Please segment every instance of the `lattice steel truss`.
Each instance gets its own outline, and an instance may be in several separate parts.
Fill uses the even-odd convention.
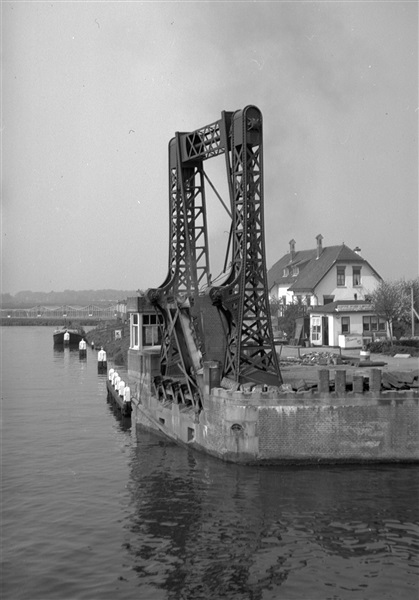
[[[233,113],[223,112],[220,120],[190,133],[177,133],[169,144],[169,177],[170,223],[169,268],[165,282],[158,288],[148,292],[148,297],[163,316],[162,375],[183,381],[194,404],[199,407],[202,403],[199,373],[203,362],[208,356],[206,330],[202,323],[217,314],[226,340],[216,355],[223,367],[223,377],[236,383],[253,382],[279,385],[282,381],[273,339],[269,307],[265,254],[263,210],[263,148],[261,111],[252,105]],[[210,284],[205,188],[204,160],[221,154],[225,155],[232,221],[231,269],[223,285],[217,287]],[[211,308],[200,292],[204,287],[212,303]]]

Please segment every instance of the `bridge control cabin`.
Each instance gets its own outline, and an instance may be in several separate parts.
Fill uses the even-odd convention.
[[[129,314],[130,332],[130,349],[135,350],[141,350],[146,347],[149,347],[161,344],[161,335],[159,325],[159,318],[154,307],[149,302],[145,296],[132,297],[127,299],[127,313]]]
[[[127,313],[129,317],[130,331],[130,343],[128,353],[128,374],[130,378],[138,383],[142,383],[145,376],[152,379],[160,374],[160,357],[161,329],[159,326],[159,317],[154,308],[143,295],[136,297],[131,297],[127,299]]]
[[[194,400],[188,388],[184,384],[181,377],[171,376],[170,380],[164,380],[161,374],[161,350],[162,328],[158,321],[161,317],[145,296],[127,298],[127,312],[129,316],[130,330],[130,344],[128,352],[128,377],[133,384],[134,394],[137,398],[154,395],[161,401],[167,401],[190,406],[194,405]]]

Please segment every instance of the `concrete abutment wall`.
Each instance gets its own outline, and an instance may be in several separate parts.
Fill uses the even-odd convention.
[[[264,391],[261,385],[252,390],[234,391],[219,387],[219,380],[211,362],[211,368],[204,369],[204,409],[198,414],[190,407],[157,399],[152,393],[151,380],[137,377],[138,396],[133,401],[133,418],[137,424],[157,430],[177,441],[229,461],[253,464],[296,463],[312,463],[419,462],[419,390],[381,391],[381,373],[377,368],[370,375],[370,390],[364,393],[362,385],[355,386],[353,391],[346,391],[344,374],[338,377],[339,391],[330,391],[330,373],[319,371],[319,384],[316,390],[296,392],[271,387]]]

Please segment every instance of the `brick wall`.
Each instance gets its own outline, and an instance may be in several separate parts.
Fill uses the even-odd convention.
[[[259,459],[270,459],[280,456],[284,459],[297,460],[309,460],[314,457],[320,460],[357,460],[361,461],[378,460],[398,460],[419,459],[418,433],[418,402],[413,400],[394,401],[343,406],[287,406],[259,409],[258,427],[257,432],[259,439]]]
[[[314,462],[419,461],[419,438],[418,395],[415,391],[354,394],[350,393],[343,395],[310,393],[287,393],[279,394],[272,391],[265,393],[258,391],[254,393],[233,392],[218,388],[213,390],[205,410],[205,420],[208,430],[207,441],[217,453],[223,452],[226,459],[245,462]]]

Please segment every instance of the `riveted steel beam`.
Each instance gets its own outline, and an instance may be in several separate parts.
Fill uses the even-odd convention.
[[[204,359],[218,359],[223,367],[223,376],[238,383],[251,382],[279,385],[282,381],[273,339],[269,307],[265,254],[263,200],[263,139],[262,114],[256,106],[248,106],[244,109],[234,112],[223,112],[220,120],[189,133],[177,133],[169,145],[169,189],[170,223],[169,268],[166,280],[157,290],[149,290],[149,297],[163,315],[164,324],[162,351],[162,364],[167,375],[169,370],[182,372],[192,393],[196,394],[199,389],[197,374]],[[211,286],[210,280],[205,188],[204,160],[225,154],[225,161],[231,211],[231,259],[229,272],[221,286]],[[225,343],[216,343],[214,331],[218,337],[224,331]],[[202,289],[212,302],[203,302]],[[221,326],[215,325],[217,318]]]

